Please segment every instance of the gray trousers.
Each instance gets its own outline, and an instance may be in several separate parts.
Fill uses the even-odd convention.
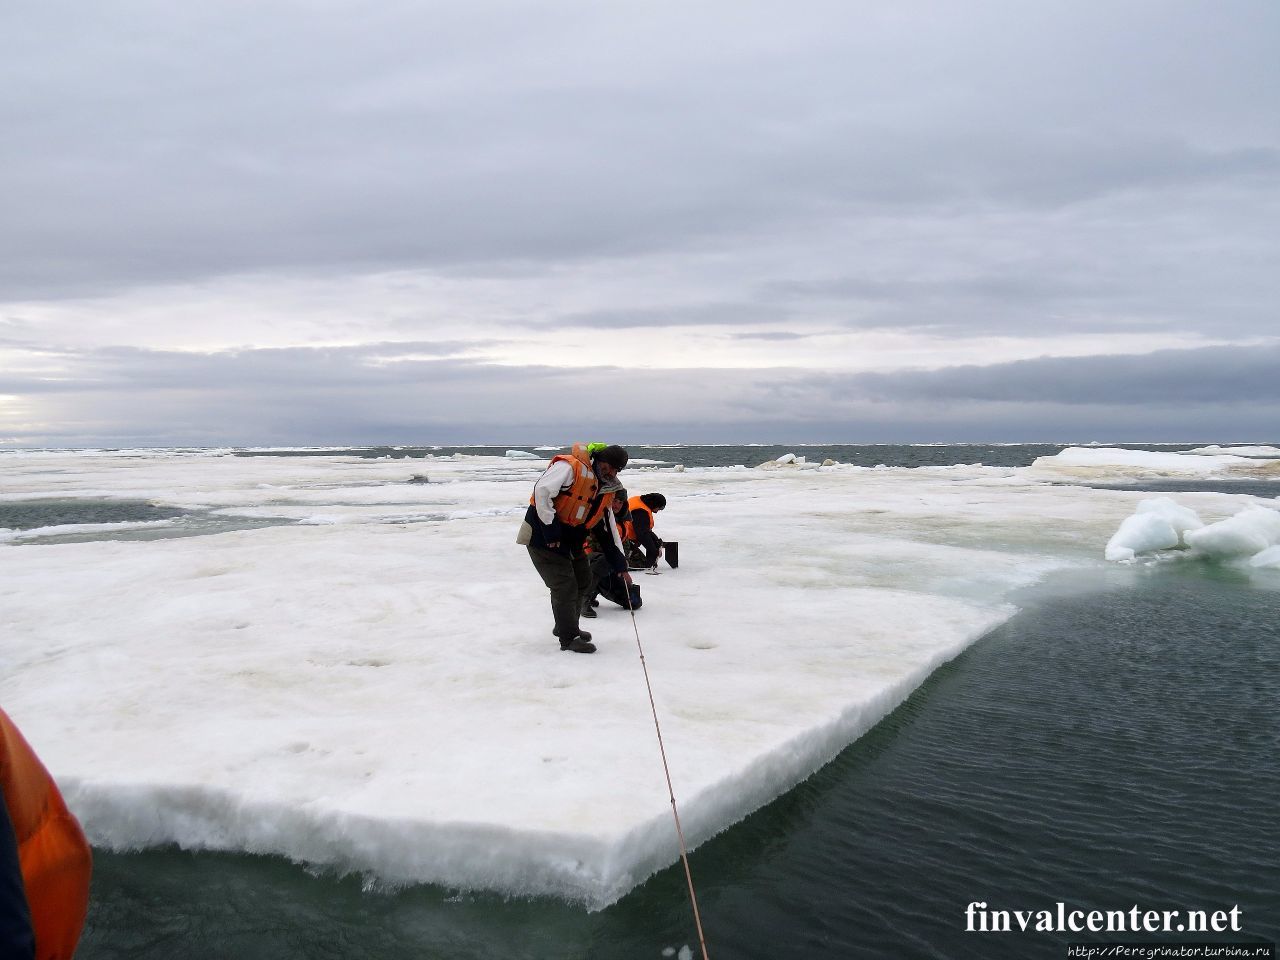
[[[535,568],[550,591],[551,606],[554,620],[554,634],[567,641],[579,634],[579,619],[583,602],[586,598],[590,580],[588,558],[584,556],[571,558],[539,547],[529,546],[528,551]]]

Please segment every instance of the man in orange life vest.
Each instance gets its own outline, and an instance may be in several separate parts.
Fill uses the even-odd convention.
[[[68,810],[50,775],[7,715],[0,709],[0,956],[7,960],[71,960],[86,917],[90,888],[91,853],[80,826]]]
[[[571,454],[555,456],[535,486],[517,542],[526,545],[534,566],[550,592],[555,634],[563,650],[581,653],[595,653],[590,634],[579,630],[579,617],[592,578],[584,546],[588,532],[598,523],[605,522],[622,558],[621,542],[610,506],[614,492],[622,488],[616,474],[626,466],[630,456],[624,448],[615,445],[575,444]]]

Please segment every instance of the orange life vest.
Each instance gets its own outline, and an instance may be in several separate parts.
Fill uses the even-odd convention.
[[[628,508],[633,516],[637,511],[645,513],[648,517],[650,530],[653,530],[654,520],[653,512],[643,501],[640,495],[629,498]],[[625,524],[623,539],[630,541],[637,540],[633,520],[628,519]]]
[[[551,459],[548,468],[558,462],[568,462],[574,470],[571,486],[557,495],[553,500],[556,515],[566,526],[583,526],[589,529],[597,523],[612,503],[613,493],[602,494],[592,510],[592,502],[596,497],[599,485],[591,464],[586,443],[575,443],[569,455],[557,455]],[[534,499],[531,495],[530,504],[534,504]]]
[[[86,918],[91,872],[91,852],[80,826],[67,809],[50,775],[8,716],[0,709],[0,785],[18,844],[20,865],[35,938],[35,960],[71,960]]]

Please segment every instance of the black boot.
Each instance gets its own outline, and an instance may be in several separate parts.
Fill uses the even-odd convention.
[[[560,646],[562,651],[567,651],[588,654],[596,652],[596,646],[588,640],[585,635],[580,635],[568,641],[561,640]]]
[[[579,630],[574,638],[590,641],[592,637],[590,632]],[[558,628],[553,628],[553,635],[561,639],[563,644],[564,640],[560,635]]]

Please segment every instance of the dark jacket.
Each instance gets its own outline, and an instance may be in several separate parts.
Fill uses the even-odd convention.
[[[14,831],[3,796],[0,791],[0,957],[27,960],[34,957],[35,945],[30,913],[20,866],[18,847]]]
[[[662,541],[656,536],[650,523],[651,514],[643,510],[634,510],[632,514],[632,524],[635,536],[635,543],[639,550],[643,551],[643,566],[655,566],[658,562]]]
[[[628,566],[624,553],[619,548],[610,534],[607,521],[603,520],[591,530],[592,552],[601,554],[614,574],[626,571]],[[616,514],[614,522],[619,522]]]

